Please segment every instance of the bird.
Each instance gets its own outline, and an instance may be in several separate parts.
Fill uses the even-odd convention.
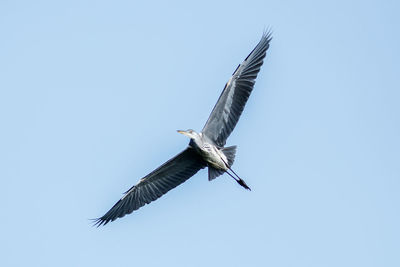
[[[94,219],[94,226],[105,225],[132,212],[157,199],[190,178],[203,168],[208,168],[208,177],[210,181],[225,173],[231,177],[241,186],[248,190],[252,190],[232,169],[236,152],[236,146],[225,146],[227,139],[235,127],[242,113],[246,103],[250,95],[272,39],[272,31],[264,31],[261,39],[255,47],[245,59],[235,70],[225,86],[201,132],[197,132],[191,129],[185,130],[178,130],[178,132],[190,138],[188,146],[181,152],[144,177],[135,185],[125,192],[120,200],[107,212],[101,217]]]

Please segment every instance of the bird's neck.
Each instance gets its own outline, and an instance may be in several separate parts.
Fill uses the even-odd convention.
[[[192,139],[191,137],[190,144],[193,147],[201,147],[202,141],[202,134],[200,133],[195,133],[195,134]]]

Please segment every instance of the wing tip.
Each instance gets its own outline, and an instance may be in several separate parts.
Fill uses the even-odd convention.
[[[265,41],[269,42],[273,39],[272,38],[273,31],[271,26],[267,26],[269,27],[265,27],[263,31],[262,38],[262,40],[267,40]]]
[[[268,27],[264,29],[263,32],[261,39],[258,43],[250,53],[245,59],[244,61],[248,60],[252,55],[257,54],[259,55],[260,53],[262,54],[266,52],[269,48],[269,44],[272,39],[272,35],[273,31],[272,31],[271,27]],[[262,55],[263,58],[266,55]]]
[[[106,225],[109,221],[108,219],[102,218],[105,216],[101,217],[92,219],[89,220],[92,222],[92,226],[98,228],[98,227]]]
[[[270,42],[274,38],[272,37],[273,31],[271,27],[268,27],[264,29],[263,32],[261,39],[259,43],[260,46],[263,47],[262,50],[266,49],[265,50],[265,51],[268,50]]]

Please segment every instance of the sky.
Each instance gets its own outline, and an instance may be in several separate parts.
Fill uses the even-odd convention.
[[[201,266],[400,266],[400,163],[399,1],[90,1],[4,1],[0,1],[0,208],[0,266]],[[234,169],[253,190],[246,191],[225,174],[209,183],[205,169],[160,199],[121,219],[99,228],[93,227],[90,219],[103,215],[138,180],[186,147],[188,140],[175,130],[192,128],[200,132],[230,75],[254,47],[267,27],[273,29],[273,39],[254,89],[240,120],[226,144],[238,146]]]

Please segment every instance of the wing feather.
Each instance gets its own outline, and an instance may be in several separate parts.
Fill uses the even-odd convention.
[[[223,147],[225,144],[227,139],[236,125],[243,111],[245,105],[250,95],[255,83],[255,80],[260,70],[270,42],[272,38],[270,32],[264,33],[260,41],[250,54],[246,58],[236,69],[232,76],[225,86],[204,127],[202,133],[218,146]]]
[[[206,166],[206,165],[200,156],[195,152],[193,148],[189,147],[188,148],[143,178],[134,186],[124,193],[124,195],[105,215],[95,220],[95,225],[100,226],[108,223],[124,216],[157,199],[172,189],[184,182],[200,170]]]

